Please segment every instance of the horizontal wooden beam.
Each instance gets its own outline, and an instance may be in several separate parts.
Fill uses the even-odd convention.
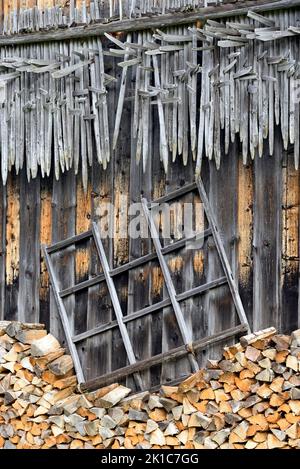
[[[91,237],[92,235],[92,231],[90,230],[85,232],[84,232],[65,239],[54,244],[50,246],[45,247],[46,250],[48,254],[64,249],[72,245],[83,241]]]
[[[177,302],[181,302],[200,294],[203,294],[213,289],[223,285],[227,283],[227,278],[224,276],[217,279],[176,295]],[[171,306],[171,301],[169,297],[165,299],[141,309],[135,312],[129,314],[123,317],[123,323],[125,324],[150,314],[157,312],[163,308]],[[118,325],[117,321],[113,319],[113,321],[97,326],[94,328],[80,334],[78,334],[72,337],[73,342],[76,343],[84,340],[91,337],[107,331],[117,327]]]
[[[184,345],[170,351],[156,355],[148,359],[139,362],[133,365],[127,366],[115,371],[86,382],[79,385],[80,392],[84,392],[93,391],[115,382],[118,382],[124,379],[129,375],[139,372],[162,363],[180,358],[184,356],[188,353]],[[244,324],[237,326],[215,334],[203,339],[195,340],[191,346],[192,350],[197,351],[205,348],[210,345],[242,333],[248,330],[248,326]]]
[[[8,36],[1,36],[0,41],[0,46],[47,42],[52,41],[59,41],[75,39],[81,39],[103,35],[106,33],[129,32],[149,29],[162,28],[171,25],[180,25],[192,23],[209,19],[218,19],[248,14],[249,9],[256,12],[265,12],[296,7],[300,6],[300,0],[279,0],[275,1],[265,0],[250,0],[248,1],[241,1],[203,8],[196,9],[191,12],[175,12],[153,16],[147,16],[138,18],[121,20],[104,23],[96,23],[53,30],[41,31],[19,34]]]

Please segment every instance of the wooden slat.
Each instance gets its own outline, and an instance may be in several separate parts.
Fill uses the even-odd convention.
[[[73,236],[72,236],[56,243],[51,245],[51,246],[46,247],[48,253],[50,254],[59,250],[65,249],[65,248],[77,243],[81,242],[86,239],[91,237],[92,235],[92,231],[90,230]]]
[[[118,297],[115,286],[109,273],[109,267],[103,246],[98,228],[95,222],[93,222],[92,227],[93,234],[97,250],[104,273],[110,295],[117,320],[119,328],[123,341],[130,365],[136,363],[136,360],[128,334],[128,332],[123,322],[123,315]],[[143,389],[142,383],[139,376],[137,374],[135,377],[138,386]]]
[[[220,278],[215,280],[199,286],[195,287],[177,295],[176,297],[178,301],[182,301],[184,300],[192,297],[205,292],[219,286],[224,285],[227,281],[226,277],[222,277]]]
[[[53,176],[52,206],[52,242],[55,243],[62,239],[71,237],[75,235],[75,217],[76,195],[76,179],[73,171],[68,171],[63,174],[57,182],[54,173]],[[62,289],[70,285],[74,285],[74,246],[66,247],[63,252],[52,253],[51,258],[59,284],[59,289]],[[64,335],[64,330],[61,324],[59,314],[57,310],[55,299],[51,291],[50,302],[50,321],[51,331],[64,346],[66,339]],[[68,317],[71,331],[73,330],[74,308],[74,297],[64,298],[64,304]]]
[[[299,233],[300,185],[300,172],[296,170],[294,166],[293,155],[284,151],[283,158],[282,216],[282,331],[285,333],[298,328],[298,316],[297,312],[298,306],[298,298],[299,292],[298,288],[299,276],[299,256],[300,250]]]
[[[185,356],[188,352],[184,345],[173,350],[155,356],[131,366],[125,367],[112,373],[100,377],[85,383],[80,386],[80,391],[83,392],[92,391],[104,386],[122,379],[130,374],[138,372],[161,363],[164,361],[171,361]],[[215,343],[237,335],[247,331],[248,329],[247,325],[243,324],[221,332],[204,339],[200,339],[190,344],[192,350],[197,351]]]
[[[129,314],[123,317],[123,323],[125,324],[131,322],[155,312],[157,312],[161,309],[171,305],[171,301],[169,297],[159,302],[151,305]],[[180,302],[197,295],[205,293],[210,290],[218,287],[224,285],[227,281],[226,277],[222,277],[216,280],[194,288],[180,294],[176,296],[177,301]],[[73,342],[79,342],[88,338],[104,332],[114,328],[118,326],[118,321],[112,321],[112,322],[98,326],[81,334],[74,335],[72,338]]]
[[[281,270],[281,251],[282,243],[281,239],[282,207],[282,160],[283,150],[281,138],[278,127],[275,132],[274,153],[273,158],[269,158],[267,155],[263,158],[257,158],[254,163],[255,173],[254,200],[254,237],[253,244],[254,248],[253,287],[253,297],[254,301],[253,308],[253,330],[259,330],[271,324],[278,329],[280,324],[281,300],[280,296],[281,292],[280,286]]]
[[[59,296],[58,291],[59,287],[55,273],[52,264],[50,257],[45,246],[44,245],[43,250],[44,256],[47,266],[50,277],[54,295],[60,316],[64,329],[67,341],[68,347],[72,356],[77,377],[79,384],[85,381],[84,375],[82,369],[78,355],[76,347],[73,342],[72,339],[69,322],[66,310],[62,300]]]
[[[143,198],[142,203],[143,208],[147,221],[151,235],[152,240],[155,247],[166,285],[168,292],[175,314],[182,337],[185,344],[189,344],[192,340],[190,332],[187,328],[181,309],[178,302],[176,298],[176,293],[167,264],[165,260],[161,251],[161,246],[159,238],[155,224],[152,216],[149,211],[147,199]],[[195,371],[198,369],[198,365],[193,356],[188,356],[192,367]]]
[[[0,236],[0,320],[3,320],[5,315],[5,268],[6,246],[6,202],[6,186],[2,185],[0,189],[0,217],[1,221]]]
[[[143,30],[161,28],[170,25],[181,25],[209,19],[213,19],[226,18],[238,15],[244,15],[248,13],[249,9],[256,12],[264,12],[274,10],[296,7],[300,5],[300,0],[279,0],[275,1],[265,0],[251,0],[240,3],[227,4],[203,8],[190,12],[178,12],[148,17],[141,17],[133,19],[126,19],[119,21],[114,21],[102,24],[96,23],[88,25],[78,26],[61,30],[61,29],[46,31],[42,31],[25,34],[17,34],[14,36],[2,36],[0,42],[0,46],[35,43],[42,42],[67,40],[76,38],[77,39],[102,35],[109,33],[126,32]]]
[[[21,183],[20,190],[20,197],[22,201],[20,205],[20,251],[22,258],[20,263],[19,280],[18,315],[20,321],[33,323],[39,321],[39,294],[40,272],[40,229],[39,225],[40,221],[40,180],[38,176],[28,184],[26,172],[23,170],[20,176]]]
[[[163,196],[158,198],[157,199],[150,202],[149,205],[152,206],[156,204],[160,204],[165,203],[180,197],[194,190],[196,190],[197,186],[194,182],[190,184],[186,184],[180,188],[170,192]]]
[[[226,276],[228,281],[229,286],[238,315],[241,322],[248,324],[250,332],[250,327],[243,307],[231,268],[221,239],[220,232],[213,215],[210,206],[203,184],[201,179],[199,177],[197,180],[197,184],[201,200],[204,206],[205,212],[212,230],[214,239],[219,256]]]
[[[59,296],[62,298],[66,297],[80,291],[87,289],[104,281],[105,279],[104,273],[99,275],[92,278],[79,283],[71,287],[65,289],[59,292]]]
[[[6,232],[5,236],[6,240],[6,254],[5,258],[6,264],[5,273],[6,271],[5,282],[6,287],[5,298],[5,319],[10,320],[18,320],[18,293],[19,275],[20,253],[19,247],[20,233],[20,193],[19,195],[20,185],[19,178],[11,173],[8,178],[6,190],[7,191],[6,226]]]

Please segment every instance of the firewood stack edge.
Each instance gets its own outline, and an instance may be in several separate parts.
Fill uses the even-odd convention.
[[[290,336],[277,334],[273,327],[241,338],[239,343],[224,348],[221,360],[208,360],[206,367],[189,377],[178,386],[162,386],[158,393],[145,392],[130,396],[131,389],[117,383],[89,393],[81,393],[78,387],[71,358],[52,335],[47,333],[43,325],[0,321],[0,448],[9,449],[72,449],[113,448],[142,449],[159,448],[182,449],[277,449],[300,448],[300,330],[294,331]]]

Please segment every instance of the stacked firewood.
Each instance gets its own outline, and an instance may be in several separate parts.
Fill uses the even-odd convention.
[[[274,327],[241,338],[239,343],[225,348],[222,360],[208,360],[206,368],[195,373],[177,386],[162,386],[159,393],[144,392],[136,395],[130,395],[131,389],[117,383],[89,393],[80,393],[74,373],[72,360],[52,335],[47,333],[42,325],[13,322],[0,322],[0,448],[28,449],[33,448],[47,449],[136,448],[241,449],[300,448],[300,330],[294,331],[290,336],[276,334]]]

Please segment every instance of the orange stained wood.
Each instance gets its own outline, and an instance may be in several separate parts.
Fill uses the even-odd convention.
[[[152,280],[151,285],[151,293],[154,297],[159,296],[163,293],[162,292],[164,282],[162,272],[160,268],[161,267],[153,267],[151,273]]]
[[[86,193],[85,193],[82,185],[81,178],[78,177],[76,183],[76,235],[86,231],[90,229],[91,207],[91,184],[89,184]],[[84,243],[80,248],[76,250],[75,262],[76,268],[76,276],[78,280],[79,280],[86,276],[89,270],[89,264],[90,260],[89,251],[89,247],[88,243]]]
[[[238,226],[239,241],[238,250],[239,274],[239,280],[242,285],[246,285],[248,284],[252,268],[252,262],[251,258],[252,252],[253,215],[253,182],[252,167],[250,166],[245,167],[240,158],[239,162],[238,175],[238,218],[237,222]]]
[[[199,233],[203,232],[205,228],[205,220],[203,207],[200,200],[200,196],[195,196],[194,201],[194,206],[195,228],[195,232]],[[193,262],[193,266],[194,270],[200,277],[203,273],[204,267],[204,253],[202,249],[197,249],[194,251]]]
[[[173,255],[168,261],[168,265],[171,271],[171,272],[176,273],[181,272],[183,268],[184,263],[182,257],[178,255],[176,256]]]
[[[115,265],[119,265],[127,262],[129,254],[128,223],[128,205],[129,201],[128,194],[128,179],[121,174],[117,174],[115,179],[114,198],[114,259]]]
[[[283,169],[283,199],[282,203],[283,207],[282,216],[282,250],[283,274],[282,281],[285,276],[285,281],[288,281],[293,275],[297,275],[299,271],[299,214],[300,192],[300,172],[295,170],[292,155],[287,155],[286,159],[286,163]]]
[[[42,245],[50,245],[52,236],[52,196],[47,187],[43,187],[45,188],[41,188],[41,203],[40,226],[40,241]],[[49,277],[45,262],[42,257],[41,266],[41,273],[40,282],[41,282],[40,289],[41,298],[46,300],[49,286]]]
[[[7,205],[6,228],[6,284],[11,285],[18,278],[19,272],[19,258],[20,228],[20,213],[19,190],[19,179],[14,179],[10,173],[7,183]]]

